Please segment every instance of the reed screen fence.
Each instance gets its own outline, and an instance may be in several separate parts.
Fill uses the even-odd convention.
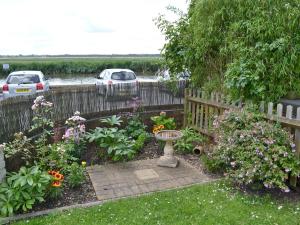
[[[43,93],[47,101],[52,102],[54,106],[53,121],[62,121],[73,115],[74,111],[79,111],[83,115],[93,114],[105,111],[115,111],[119,109],[128,109],[132,108],[133,98],[138,98],[143,107],[153,106],[179,105],[183,104],[184,89],[188,83],[184,81],[179,81],[174,83],[158,82],[149,82],[129,84],[123,83],[111,85],[103,85],[99,86],[93,85],[81,85],[57,87],[47,92]],[[33,102],[37,95],[32,95],[28,96],[23,96],[7,99],[0,102],[0,143],[7,141],[16,132],[28,130],[30,128],[33,115],[33,111],[31,109]]]

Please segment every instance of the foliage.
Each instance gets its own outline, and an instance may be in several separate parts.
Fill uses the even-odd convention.
[[[58,142],[60,143],[56,143],[46,146],[45,149],[47,149],[46,152],[42,158],[39,158],[38,164],[43,168],[46,170],[50,169],[63,170],[71,163],[78,160],[79,159],[74,157],[69,153],[73,151],[74,147],[74,143],[62,142]]]
[[[87,133],[86,138],[87,138],[89,142],[94,142],[101,148],[107,149],[108,156],[109,155],[112,159],[112,160],[116,161],[128,159],[132,159],[136,152],[133,148],[135,142],[125,135],[125,130],[120,130],[117,128],[101,128],[97,127],[96,129],[89,133]]]
[[[107,118],[101,119],[101,122],[106,124],[112,127],[115,126],[120,126],[123,121],[122,122],[121,117],[114,115],[109,118]]]
[[[164,129],[169,130],[174,130],[176,127],[175,119],[172,117],[168,118],[165,112],[161,112],[159,116],[155,116],[151,117],[151,119],[154,123],[154,125],[163,125],[164,127]]]
[[[268,188],[277,187],[285,191],[290,191],[285,183],[290,175],[298,176],[300,172],[300,161],[295,156],[295,145],[290,134],[284,130],[277,124],[273,124],[264,120],[262,115],[244,109],[241,111],[227,111],[221,116],[217,118],[214,122],[216,129],[216,137],[217,145],[210,156],[215,168],[220,168],[225,170],[228,176],[236,182],[244,184],[252,184],[256,182],[261,182]]]
[[[129,198],[105,202],[103,204],[87,208],[80,208],[67,212],[61,212],[42,217],[38,217],[17,222],[16,225],[35,225],[42,224],[46,225],[57,224],[71,225],[75,224],[80,225],[95,225],[120,224],[124,225],[145,224],[181,225],[186,224],[197,224],[214,225],[218,224],[231,225],[266,225],[275,224],[294,225],[299,223],[299,215],[300,203],[297,201],[280,201],[272,197],[264,195],[253,195],[234,190],[233,188],[222,181],[210,182],[205,184],[195,185],[185,188],[153,193],[133,198]]]
[[[10,215],[19,210],[26,211],[29,209],[32,209],[32,207],[36,202],[40,202],[44,201],[45,194],[51,180],[51,176],[44,172],[40,170],[38,166],[34,166],[29,168],[22,167],[19,172],[15,172],[8,175],[6,181],[0,184],[0,202],[1,214],[5,216]]]
[[[128,124],[125,129],[128,136],[131,137],[136,140],[141,134],[146,133],[147,126],[142,122],[138,116],[134,116],[129,120]]]
[[[135,151],[138,151],[142,149],[145,143],[148,138],[149,137],[147,133],[144,132],[140,134],[134,143],[134,146],[133,147]]]
[[[167,21],[163,15],[158,20],[158,26],[166,37],[167,41],[163,50],[163,54],[171,70],[177,71],[185,67],[192,72],[192,79],[198,86],[205,86],[207,90],[222,90],[230,93],[233,98],[240,98],[258,101],[263,100],[275,101],[291,91],[300,91],[300,47],[299,43],[300,35],[298,23],[300,13],[299,0],[293,0],[288,1],[276,0],[271,1],[259,0],[192,0],[187,15],[181,14],[176,22]]]
[[[5,77],[9,73],[13,71],[22,70],[38,70],[43,71],[44,74],[51,76],[55,75],[57,77],[74,77],[74,75],[84,75],[95,74],[99,73],[103,70],[109,68],[128,68],[138,73],[153,73],[157,71],[161,66],[161,61],[159,57],[94,57],[76,58],[72,57],[70,58],[66,57],[58,58],[42,57],[44,58],[16,58],[0,59],[0,63],[9,63],[10,67],[8,71],[0,70],[0,76]]]
[[[169,5],[168,10],[174,13],[178,17],[178,21],[168,21],[164,15],[159,15],[155,20],[155,22],[158,27],[165,36],[166,42],[162,50],[162,56],[164,57],[165,63],[170,70],[172,78],[174,74],[177,74],[185,70],[187,63],[186,64],[187,45],[190,41],[190,34],[188,34],[188,24],[187,15],[177,8],[170,6]]]
[[[73,188],[80,186],[85,180],[84,169],[84,167],[75,162],[68,167],[68,171],[67,180],[69,186]]]
[[[206,141],[206,139],[196,131],[191,128],[187,127],[180,131],[183,133],[183,137],[181,139],[177,140],[174,146],[176,151],[182,153],[192,153],[193,149],[195,146],[196,145]]]
[[[31,162],[33,157],[32,152],[33,147],[32,145],[26,136],[21,132],[14,134],[14,139],[12,142],[6,143],[4,145],[4,153],[6,158],[11,158],[20,157],[28,166],[30,162]]]

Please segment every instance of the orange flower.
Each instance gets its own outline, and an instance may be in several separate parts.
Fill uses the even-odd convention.
[[[54,179],[60,181],[58,180],[63,180],[63,175],[58,173],[57,173],[54,175]]]
[[[61,187],[61,182],[59,181],[53,181],[52,186],[53,187]]]

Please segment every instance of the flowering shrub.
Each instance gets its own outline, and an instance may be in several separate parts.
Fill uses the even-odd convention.
[[[44,96],[38,96],[34,101],[34,103],[31,108],[32,108],[34,115],[33,120],[33,124],[30,130],[43,129],[44,132],[44,129],[51,127],[52,128],[53,127],[53,123],[51,119],[50,120],[51,116],[53,107],[53,103],[49,102],[45,100]]]
[[[80,142],[80,138],[85,132],[85,127],[84,123],[86,120],[85,118],[81,117],[80,116],[80,112],[78,111],[76,111],[73,116],[67,119],[65,123],[68,127],[63,137],[63,139],[68,140],[74,140],[76,144]]]
[[[65,123],[68,127],[65,132],[65,133],[62,138],[70,147],[69,149],[68,147],[68,154],[76,158],[80,158],[83,150],[84,150],[86,146],[86,142],[84,138],[85,132],[86,132],[86,128],[84,123],[86,122],[86,119],[80,116],[80,112],[76,111],[73,116],[67,119]]]
[[[10,158],[15,159],[15,157],[19,157],[27,164],[25,165],[29,165],[32,160],[33,157],[32,152],[33,147],[30,142],[28,138],[21,132],[19,132],[14,134],[14,140],[8,143],[5,143],[3,144],[4,148],[4,152],[5,156],[7,159]]]
[[[154,129],[156,125],[157,126],[161,125],[164,127],[161,129],[172,130],[176,128],[176,126],[175,119],[171,117],[172,118],[168,118],[166,114],[166,112],[161,112],[159,116],[155,116],[151,117],[151,119],[154,123]]]
[[[37,153],[37,159],[39,160],[44,158],[47,154],[48,150],[47,146],[48,138],[52,135],[52,131],[54,123],[51,119],[53,107],[52,103],[45,100],[44,96],[38,96],[34,101],[34,105],[33,103],[32,108],[34,115],[34,116],[32,120],[33,125],[31,127],[30,131],[39,132],[39,135],[37,140],[35,141]]]
[[[238,111],[227,111],[213,122],[216,129],[216,140],[217,144],[212,153],[208,156],[211,161],[214,168],[224,169],[227,176],[231,178],[235,181],[242,184],[250,184],[256,182],[262,182],[266,188],[270,188],[277,187],[286,192],[290,191],[285,183],[290,175],[298,176],[300,171],[300,161],[294,156],[295,149],[295,145],[292,140],[292,136],[278,125],[265,121],[261,115],[246,110]]]

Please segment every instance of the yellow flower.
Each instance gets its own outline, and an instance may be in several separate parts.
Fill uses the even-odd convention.
[[[81,164],[84,168],[85,167],[87,163],[85,162],[87,161],[82,161]]]

